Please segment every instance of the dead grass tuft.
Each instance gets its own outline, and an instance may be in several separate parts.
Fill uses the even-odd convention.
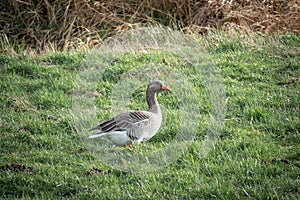
[[[102,40],[118,32],[148,23],[152,23],[175,27],[186,30],[202,34],[208,33],[212,30],[226,30],[235,29],[247,33],[255,31],[266,34],[283,33],[290,33],[299,34],[300,30],[300,8],[298,0],[242,0],[235,1],[229,0],[203,0],[199,1],[193,0],[151,0],[147,1],[143,0],[132,0],[126,1],[122,0],[106,1],[84,0],[0,0],[2,8],[0,19],[0,42],[5,46],[0,50],[14,53],[14,49],[23,45],[25,49],[29,48],[33,48],[38,51],[49,50],[63,50],[96,46],[101,44]]]
[[[21,112],[27,112],[36,113],[34,114],[38,113],[38,112],[34,106],[29,102],[21,98],[13,98],[10,105],[10,108],[14,108]]]

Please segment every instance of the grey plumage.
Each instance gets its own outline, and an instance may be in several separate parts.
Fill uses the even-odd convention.
[[[164,85],[161,81],[157,80],[149,83],[146,93],[146,98],[148,106],[147,111],[131,111],[117,115],[116,117],[112,118],[101,123],[96,127],[89,130],[92,131],[96,130],[98,132],[88,137],[91,138],[102,137],[102,136],[106,138],[114,144],[119,146],[128,145],[134,143],[138,143],[146,141],[155,135],[160,127],[162,121],[162,117],[161,110],[157,101],[156,96],[156,92],[164,90],[170,91],[170,89]]]

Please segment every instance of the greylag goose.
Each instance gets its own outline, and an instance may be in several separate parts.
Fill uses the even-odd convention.
[[[162,115],[161,110],[156,98],[156,93],[165,90],[170,91],[170,88],[164,85],[162,81],[156,80],[149,83],[146,92],[146,100],[149,108],[145,111],[131,111],[120,114],[115,117],[105,121],[96,127],[89,130],[91,131],[95,130],[98,131],[94,134],[89,136],[89,138],[104,137],[108,139],[112,143],[117,146],[123,146],[135,144],[146,141],[153,137],[156,134],[160,127],[162,122]]]

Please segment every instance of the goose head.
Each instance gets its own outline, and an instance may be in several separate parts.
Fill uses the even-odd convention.
[[[162,81],[158,80],[153,80],[155,81],[150,82],[148,86],[147,90],[154,92],[159,92],[164,90],[171,91],[171,89],[165,85]]]

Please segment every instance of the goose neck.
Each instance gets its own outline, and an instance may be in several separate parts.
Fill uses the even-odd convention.
[[[155,112],[153,113],[159,112],[160,108],[159,109],[159,104],[158,104],[156,96],[156,92],[148,88],[146,92],[146,98],[148,106],[148,111]]]

